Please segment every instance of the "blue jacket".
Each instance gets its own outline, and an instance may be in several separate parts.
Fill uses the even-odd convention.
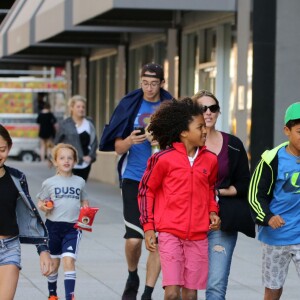
[[[120,137],[124,139],[131,134],[134,125],[134,121],[142,103],[143,99],[143,90],[140,88],[129,93],[123,97],[118,105],[115,109],[110,120],[109,124],[105,125],[100,142],[99,150],[104,151],[115,151],[115,139]],[[168,100],[173,98],[171,94],[165,90],[161,88],[160,91],[160,97],[161,101]],[[123,162],[127,154],[123,154],[118,163],[118,168],[119,178],[121,181],[121,171]]]
[[[19,196],[17,200],[16,211],[17,221],[19,229],[19,239],[21,243],[31,244],[35,244],[39,253],[48,250],[48,232],[40,215],[29,194],[28,184],[26,179],[25,174],[16,169],[4,165],[5,170],[9,173],[15,185],[19,192]]]

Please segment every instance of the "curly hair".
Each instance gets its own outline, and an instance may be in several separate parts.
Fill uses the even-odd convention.
[[[148,129],[148,130],[152,135],[154,140],[158,141],[161,149],[165,149],[170,146],[175,142],[180,142],[180,136],[183,131],[187,131],[189,128],[189,124],[192,120],[194,116],[203,115],[202,106],[198,104],[188,97],[179,100],[173,99],[170,101],[166,101],[161,104],[159,108],[151,117],[150,123]]]

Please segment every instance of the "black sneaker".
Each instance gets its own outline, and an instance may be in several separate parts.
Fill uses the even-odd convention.
[[[138,280],[133,281],[129,281],[129,279],[127,280],[125,288],[122,296],[122,300],[136,300],[137,292],[138,294],[139,282],[139,278],[136,279]]]

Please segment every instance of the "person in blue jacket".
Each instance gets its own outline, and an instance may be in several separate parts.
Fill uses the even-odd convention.
[[[124,238],[126,239],[125,246],[125,252],[129,273],[125,288],[122,296],[122,300],[127,300],[136,299],[139,286],[138,265],[141,254],[142,240],[145,236],[139,220],[140,215],[137,198],[139,183],[146,168],[147,162],[152,153],[152,146],[158,144],[150,139],[145,130],[149,122],[150,117],[163,101],[172,99],[172,97],[167,91],[163,89],[164,82],[164,72],[161,66],[155,63],[150,63],[143,66],[141,73],[141,88],[128,93],[120,102],[116,108],[110,120],[109,124],[105,126],[100,142],[99,150],[104,151],[116,151],[121,157],[118,164],[118,169],[122,191],[123,203],[123,210],[126,232]],[[146,284],[142,299],[150,299],[160,271],[160,264],[158,251],[149,253],[147,264]]]
[[[261,156],[261,159],[256,167],[251,179],[248,196],[249,201],[254,220],[259,226],[258,238],[262,245],[262,278],[265,289],[264,300],[279,300],[283,291],[283,286],[288,273],[289,265],[292,260],[295,264],[298,275],[300,278],[300,178],[300,101],[290,105],[286,110],[284,122],[284,132],[289,140],[270,150],[266,150]]]

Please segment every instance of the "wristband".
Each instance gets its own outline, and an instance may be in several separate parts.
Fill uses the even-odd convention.
[[[217,196],[220,196],[220,191],[221,190],[217,189],[216,188]]]

